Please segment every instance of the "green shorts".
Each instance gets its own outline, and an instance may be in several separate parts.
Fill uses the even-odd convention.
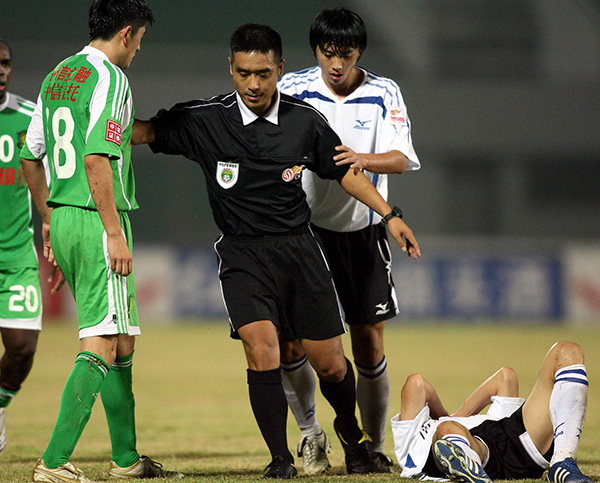
[[[39,278],[39,270],[35,268],[0,269],[0,328],[41,330],[42,324],[42,302]]]
[[[77,308],[80,339],[88,337],[119,334],[140,335],[133,271],[127,278],[116,274],[111,269],[107,246],[107,234],[97,211],[68,206],[54,208],[51,218],[51,242],[55,258],[73,293]],[[127,213],[119,213],[122,230],[130,250],[132,250],[132,235],[130,222]]]

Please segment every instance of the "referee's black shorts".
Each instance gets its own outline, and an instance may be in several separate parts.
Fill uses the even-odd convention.
[[[272,320],[286,340],[304,339],[317,340],[329,339],[345,332],[335,291],[325,256],[314,234],[306,227],[292,234],[258,238],[240,238],[221,235],[215,244],[219,268],[219,275],[225,304],[231,324],[231,337],[240,338],[236,330],[249,323],[262,320]]]
[[[370,324],[388,320],[397,315],[398,311],[396,294],[391,272],[391,254],[385,227],[378,224],[368,226],[363,229],[351,232],[336,232],[312,225],[322,242],[329,261],[335,284],[344,313],[345,320],[349,325]]]

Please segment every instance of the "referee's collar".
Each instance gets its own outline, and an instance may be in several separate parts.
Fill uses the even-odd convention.
[[[245,126],[253,122],[260,117],[273,124],[278,126],[278,114],[280,102],[280,95],[279,90],[276,90],[276,97],[271,107],[265,116],[259,116],[252,112],[245,104],[240,96],[237,91],[235,93],[243,124]]]

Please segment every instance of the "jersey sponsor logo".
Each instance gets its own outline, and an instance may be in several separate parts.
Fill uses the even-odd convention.
[[[122,128],[120,124],[113,120],[108,119],[107,123],[107,127],[106,131],[105,140],[113,143],[119,146],[121,145],[121,140]]]
[[[25,143],[27,131],[25,130],[24,130],[17,133],[18,145],[19,149],[21,149]]]
[[[386,314],[390,312],[389,301],[388,302],[380,304],[376,304],[375,308],[379,310],[376,311],[376,315],[382,315]]]
[[[371,127],[366,125],[368,123],[372,121],[370,120],[368,120],[362,121],[358,119],[357,119],[353,129],[363,130],[367,131],[371,130]]]
[[[285,182],[289,182],[300,178],[302,170],[305,168],[305,164],[300,166],[295,166],[292,168],[288,168],[284,170],[282,174],[282,178]]]
[[[221,187],[225,189],[229,189],[235,185],[238,181],[239,165],[238,163],[230,163],[219,161],[217,164],[216,179],[218,183]]]
[[[399,124],[404,124],[406,123],[406,119],[402,113],[403,109],[401,108],[390,109],[390,120],[392,123]]]

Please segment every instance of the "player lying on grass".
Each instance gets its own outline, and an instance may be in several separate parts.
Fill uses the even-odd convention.
[[[592,483],[591,479],[578,469],[575,457],[586,409],[588,382],[582,349],[577,343],[561,341],[553,345],[545,357],[534,387],[526,401],[518,396],[518,381],[516,373],[512,369],[502,368],[489,378],[470,395],[459,409],[451,416],[446,410],[432,385],[419,374],[410,375],[402,389],[401,411],[391,419],[396,455],[404,477],[418,477],[424,479],[445,478],[472,483],[489,482],[493,479],[537,479],[549,468],[547,480],[562,483]],[[491,403],[486,415],[478,413]]]

